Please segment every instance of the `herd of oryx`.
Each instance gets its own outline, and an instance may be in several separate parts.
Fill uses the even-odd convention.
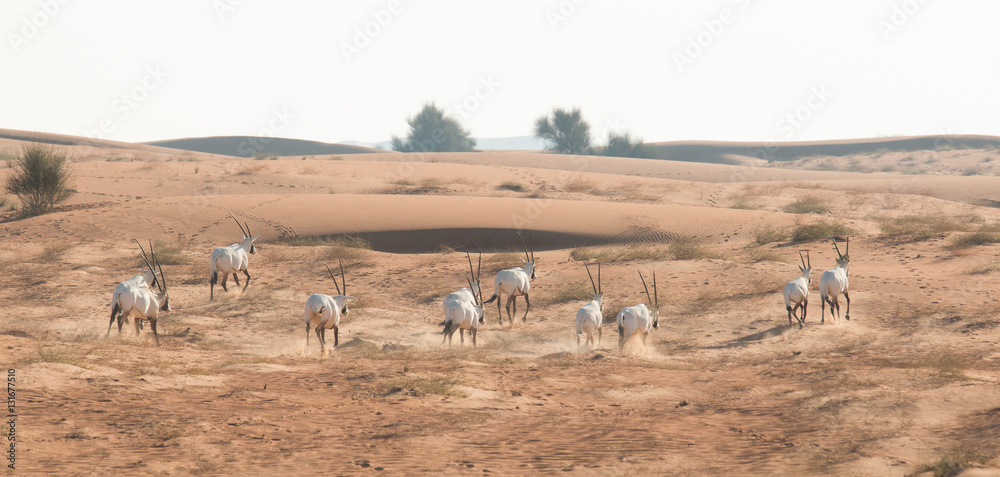
[[[530,284],[536,275],[536,265],[530,234],[528,246],[518,233],[525,255],[522,266],[499,271],[494,279],[495,291],[489,300],[484,300],[480,283],[482,257],[480,253],[478,267],[474,270],[471,255],[467,254],[470,274],[466,276],[468,287],[447,295],[443,300],[444,322],[443,338],[450,346],[453,333],[458,330],[463,345],[465,330],[469,330],[474,347],[479,324],[485,323],[484,306],[496,300],[500,324],[504,325],[499,297],[507,295],[506,310],[509,322],[512,326],[516,312],[516,297],[523,296],[526,307],[521,321],[526,321],[530,305]],[[166,278],[151,241],[149,255],[137,240],[147,270],[117,285],[113,293],[108,335],[117,318],[119,335],[124,322],[133,317],[137,336],[143,322],[148,321],[158,346],[159,342],[156,324],[159,311],[170,311]],[[347,284],[342,262],[340,265],[341,283],[332,269],[323,262],[336,286],[337,295],[313,294],[306,299],[304,313],[307,346],[312,330],[316,333],[323,357],[328,353],[325,331],[332,328],[334,335],[333,350],[339,345],[339,326],[341,318],[349,313],[347,303],[355,298],[347,295]],[[242,232],[242,241],[228,246],[214,249],[210,257],[210,300],[214,300],[214,287],[221,273],[223,290],[228,291],[226,284],[230,273],[239,287],[238,271],[245,275],[244,291],[251,279],[248,269],[249,255],[257,253],[254,243],[259,236],[251,235],[249,223],[242,223],[231,214]],[[639,275],[648,303],[623,308],[616,316],[620,350],[633,335],[639,335],[644,343],[650,331],[658,329],[659,306],[655,270],[652,275],[653,294],[649,289],[640,270]],[[825,305],[831,306],[831,319],[839,320],[840,312],[838,297],[843,294],[847,302],[846,319],[850,321],[850,299],[848,291],[849,242],[848,236],[845,253],[841,254],[837,242],[833,240],[837,256],[837,267],[823,273],[820,280],[821,324],[825,321]],[[575,325],[578,347],[586,334],[585,347],[595,345],[594,333],[599,347],[602,331],[604,298],[601,280],[601,264],[597,263],[597,281],[595,281],[588,264],[584,264],[593,289],[592,299],[576,312]],[[805,322],[811,276],[811,262],[808,251],[799,251],[801,276],[787,283],[783,291],[790,326],[796,319],[801,329]]]

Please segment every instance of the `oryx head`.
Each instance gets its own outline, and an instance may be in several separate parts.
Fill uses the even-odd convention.
[[[260,236],[259,235],[255,236],[251,235],[248,223],[244,221],[245,226],[238,221],[231,212],[230,215],[240,228],[243,236],[242,241],[242,247],[246,250],[251,254],[255,254],[256,252],[254,241]]]
[[[592,299],[598,303],[600,311],[603,313],[604,309],[603,298],[603,294],[601,284],[601,265],[599,261],[597,265],[598,273],[598,278],[596,284],[595,283],[592,275],[589,269],[589,267],[585,262],[585,266],[593,288],[593,292]]]
[[[831,238],[835,247],[835,250],[838,256],[836,260],[839,267],[844,269],[846,273],[848,268],[850,260],[849,251],[849,234],[846,239],[846,246],[845,253],[841,254],[839,248],[837,244],[836,239]]]
[[[146,265],[148,270],[143,270],[144,274],[148,272],[152,275],[152,279],[148,286],[153,287],[160,287],[156,276],[157,272],[155,268],[150,262],[149,257],[147,257],[145,250],[142,248],[141,243],[136,239],[132,239],[139,245],[142,255],[142,257]],[[152,251],[152,243],[150,243],[151,253]]]
[[[473,319],[478,319],[479,323],[485,323],[484,309],[485,309],[483,300],[481,290],[473,289],[473,283],[467,274],[466,276],[469,287],[473,292],[474,300],[475,318]]]
[[[480,273],[481,271],[482,253],[479,254],[478,262],[478,266],[474,271],[473,266],[471,259],[471,255],[467,252],[467,257],[470,269],[471,279],[472,280],[468,280],[470,284],[470,289],[474,295],[478,293],[481,295]]]
[[[655,277],[655,270],[653,273],[653,284],[654,290],[651,297],[648,289],[640,270],[639,275],[644,287],[648,302],[650,306],[650,315],[653,321],[652,326],[654,330],[658,330],[659,327],[658,322],[658,312],[659,314],[657,287]]]
[[[809,258],[809,250],[804,251],[805,255],[803,258],[803,251],[799,250],[800,260],[802,264],[799,268],[802,273],[802,277],[807,278],[807,283],[811,283],[811,261]]]
[[[154,249],[151,240],[149,244],[150,248],[150,254],[154,263],[158,269],[160,280],[158,284],[159,293],[157,297],[160,306],[158,307],[163,311],[170,311],[169,300],[167,289],[167,285],[161,264],[160,263],[153,250]]]
[[[323,262],[335,284],[338,294],[335,298],[335,302],[342,303],[342,307],[339,313],[343,316],[346,316],[349,312],[347,302],[355,299],[356,297],[346,296],[346,276],[343,268],[342,261],[339,261],[340,270],[343,282],[343,290],[342,290],[332,270],[325,262]]]
[[[533,254],[533,245],[530,232],[529,233],[530,255],[529,254],[529,246],[526,246],[522,236],[518,232],[517,234],[522,243],[523,250],[526,258],[521,260],[523,265],[522,267],[532,280],[536,278],[535,270],[537,265]]]

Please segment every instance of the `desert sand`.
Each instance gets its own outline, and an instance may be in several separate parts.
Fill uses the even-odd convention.
[[[381,153],[251,160],[143,146],[67,143],[60,146],[73,155],[76,195],[55,213],[24,219],[5,211],[0,229],[0,346],[3,364],[17,373],[17,470],[62,475],[144,475],[309,473],[366,474],[528,475],[564,472],[580,475],[905,475],[959,466],[971,475],[997,475],[1000,444],[1000,244],[955,245],[978,230],[988,234],[1000,218],[1000,178],[983,169],[972,175],[929,170],[919,174],[882,170],[875,156],[832,158],[824,171],[802,163],[730,165],[514,152],[419,154]],[[483,289],[492,294],[494,273],[524,258],[515,230],[531,236],[538,266],[527,320],[499,326],[497,304],[488,305],[477,347],[441,344],[441,298],[465,285],[466,252],[483,252]],[[113,286],[139,272],[141,261],[133,239],[157,241],[173,308],[158,321],[161,345],[155,346],[148,325],[137,337],[130,324],[107,335]],[[850,227],[851,321],[820,320],[819,275],[836,265],[833,243],[825,238],[790,243],[795,228],[820,222]],[[323,359],[314,334],[306,345],[302,305],[311,293],[336,294],[322,261],[343,262],[354,303],[340,325],[340,346]],[[260,234],[245,293],[232,285],[209,302],[208,254],[241,238],[230,211]],[[636,271],[657,275],[661,327],[643,345],[633,339],[619,352],[614,317],[622,307],[646,302]],[[574,312],[588,300],[589,281],[580,259],[603,260],[604,336],[596,350],[579,349],[573,328]],[[798,274],[798,250],[810,250],[813,269],[806,327],[789,326],[780,289]],[[928,151],[937,161],[913,161],[940,169],[955,160],[988,164],[993,150]],[[892,231],[886,225],[913,215],[947,227],[926,237]],[[0,149],[15,150],[27,138],[9,133]],[[813,213],[793,213],[789,206],[811,202]],[[845,169],[872,162],[869,172]]]

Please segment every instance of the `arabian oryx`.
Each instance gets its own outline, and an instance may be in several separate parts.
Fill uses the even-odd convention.
[[[159,291],[155,293],[145,282],[135,281],[140,275],[128,281],[120,283],[113,291],[111,316],[107,335],[110,335],[111,327],[117,318],[119,332],[121,336],[123,321],[130,317],[134,318],[136,333],[138,337],[140,330],[140,321],[149,320],[157,346],[159,342],[156,325],[159,311],[170,311],[165,275],[150,242],[150,254],[159,274],[159,280],[155,283]],[[153,267],[143,250],[143,257],[149,267]]]
[[[241,271],[246,275],[246,282],[243,288],[245,292],[251,277],[247,270],[249,261],[248,254],[256,254],[255,241],[259,236],[251,236],[248,223],[243,222],[247,225],[245,229],[231,213],[230,215],[240,228],[243,236],[241,242],[225,247],[215,248],[211,255],[210,260],[211,279],[210,284],[210,301],[214,299],[214,287],[218,280],[219,274],[222,275],[222,286],[224,291],[228,291],[226,284],[228,276],[231,273],[238,287],[239,280],[236,272]]]
[[[306,301],[304,311],[304,317],[306,328],[306,343],[308,347],[310,331],[314,327],[321,346],[321,356],[325,357],[328,353],[326,348],[325,333],[327,329],[333,329],[335,342],[332,349],[336,349],[339,344],[339,323],[342,316],[347,316],[349,312],[347,302],[356,299],[351,296],[346,296],[346,276],[344,272],[342,262],[340,262],[340,269],[343,282],[343,291],[337,281],[335,275],[328,265],[324,263],[337,288],[338,296],[332,296],[321,294],[312,294]]]
[[[799,324],[800,329],[804,326],[807,310],[809,287],[811,280],[811,261],[809,258],[809,252],[805,251],[805,258],[803,258],[802,251],[799,251],[800,260],[802,264],[799,268],[801,276],[787,283],[784,288],[783,293],[790,326],[793,322],[791,318],[795,317]],[[796,311],[801,308],[799,315],[796,315]]]
[[[849,271],[849,236],[847,236],[845,253],[841,255],[835,239],[832,239],[838,256],[837,261],[838,266],[823,273],[821,277],[819,288],[821,301],[821,324],[824,324],[825,305],[829,304],[831,308],[831,322],[836,316],[836,321],[839,321],[840,315],[838,296],[843,294],[847,302],[847,308],[845,317],[849,322],[850,298],[848,292],[849,283],[848,279]]]
[[[452,293],[444,302],[445,320],[443,333],[444,337],[442,345],[446,339],[450,348],[454,330],[460,330],[460,344],[464,345],[464,330],[469,329],[474,348],[477,346],[476,340],[478,324],[483,322],[484,308],[481,292],[474,292],[472,302],[466,301]],[[475,288],[472,281],[466,276],[470,291]]]
[[[651,297],[640,270],[639,275],[644,287],[648,302],[652,310],[644,304],[623,308],[616,317],[619,336],[619,350],[623,349],[625,342],[635,334],[641,333],[643,346],[651,329],[658,330],[658,315],[659,311],[657,290],[654,270],[653,275],[654,292]]]
[[[514,322],[512,316],[516,315],[516,297],[523,295],[526,305],[525,312],[521,320],[525,323],[530,306],[529,292],[530,288],[530,280],[535,279],[536,264],[533,253],[533,243],[530,248],[531,252],[529,257],[529,247],[525,245],[522,236],[518,234],[521,241],[526,260],[521,260],[523,265],[519,267],[502,270],[495,276],[495,292],[491,298],[484,303],[490,303],[497,299],[498,312],[500,325],[502,326],[502,316],[499,299],[501,294],[507,294],[506,310],[512,327]],[[531,236],[529,232],[529,243],[531,243]],[[511,310],[513,304],[513,315]]]
[[[469,288],[463,288],[446,296],[443,302],[443,309],[447,315],[447,312],[450,302],[457,301],[463,301],[473,303],[482,298],[482,294],[480,284],[480,274],[481,270],[482,254],[479,254],[478,269],[474,270],[471,259],[471,255],[467,252],[467,257],[472,278],[467,280],[469,283]],[[480,317],[480,323],[484,323],[484,318]],[[478,298],[475,296],[478,294]]]
[[[585,345],[589,346],[594,344],[593,334],[596,331],[598,335],[597,346],[599,346],[602,336],[602,331],[601,326],[603,319],[603,312],[604,308],[603,299],[603,293],[601,283],[601,264],[598,262],[598,277],[596,285],[588,266],[585,262],[585,266],[593,288],[592,300],[577,311],[575,322],[575,327],[577,338],[577,344],[579,349],[584,332],[586,333]]]

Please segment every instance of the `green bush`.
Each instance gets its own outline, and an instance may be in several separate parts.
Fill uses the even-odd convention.
[[[67,200],[74,192],[71,188],[71,175],[70,164],[65,155],[41,144],[33,144],[24,147],[12,160],[13,171],[7,179],[5,186],[6,191],[17,196],[21,203],[21,214],[26,217],[44,214],[50,211],[58,204]]]
[[[419,152],[423,153],[436,152],[465,152],[472,151],[476,143],[467,130],[455,119],[445,116],[444,110],[431,103],[425,105],[417,115],[407,119],[410,131],[406,139],[392,137],[392,148],[397,151],[404,152]]]
[[[608,145],[602,149],[595,151],[603,155],[617,157],[642,158],[653,158],[652,151],[646,146],[641,138],[632,136],[629,132],[608,132]]]
[[[578,107],[571,110],[566,109],[554,108],[551,116],[545,115],[537,119],[534,130],[535,137],[548,142],[547,150],[564,154],[581,154],[587,151],[591,143],[590,126],[583,120],[581,111]]]

